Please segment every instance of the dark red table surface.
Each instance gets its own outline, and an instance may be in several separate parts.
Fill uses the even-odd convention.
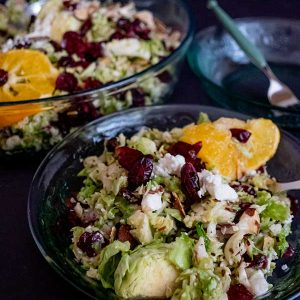
[[[26,208],[27,204],[27,196],[30,183],[37,167],[37,163],[28,163],[23,165],[11,166],[4,166],[0,164],[0,199],[1,203],[0,216],[0,299],[41,299],[45,300],[56,299],[86,299],[87,297],[66,282],[57,274],[51,268],[44,259],[37,248],[31,236],[28,225]],[[271,16],[300,19],[300,0],[219,0],[223,7],[234,17],[265,16]],[[201,89],[198,79],[190,70],[187,64],[185,64],[178,84],[170,101],[177,103],[214,105]],[[215,17],[205,9],[205,0],[188,0],[196,17],[197,30],[217,23]],[[294,131],[293,134],[300,136],[300,131]]]

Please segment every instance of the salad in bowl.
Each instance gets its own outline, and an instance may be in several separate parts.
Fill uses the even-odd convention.
[[[73,185],[69,184],[64,199],[59,188],[59,203],[51,196],[59,182],[48,179],[52,184],[46,197],[47,206],[65,207],[65,213],[60,221],[55,223],[59,228],[70,229],[63,234],[68,238],[64,242],[71,253],[68,258],[85,276],[105,289],[104,294],[112,294],[122,299],[230,299],[252,299],[259,296],[266,296],[272,289],[272,275],[278,263],[293,256],[294,250],[287,240],[295,214],[295,199],[284,192],[275,192],[276,179],[268,173],[266,164],[276,153],[280,139],[280,132],[276,125],[267,119],[254,119],[246,121],[234,118],[224,117],[211,121],[206,114],[201,114],[198,122],[179,127],[174,126],[169,130],[152,127],[144,127],[130,134],[124,134],[120,128],[115,136],[107,138],[99,155],[71,156],[77,160],[76,167],[63,167],[68,173],[80,169]],[[288,272],[289,266],[285,263],[279,266],[282,272]],[[43,223],[48,223],[48,213],[41,216]],[[132,115],[133,120],[138,116]]]
[[[131,107],[150,105],[160,101],[169,94],[177,78],[177,69],[187,46],[183,41],[189,43],[190,39],[189,17],[181,3],[169,0],[165,3],[158,4],[154,1],[147,5],[137,1],[133,2],[72,0],[51,0],[28,3],[21,0],[8,0],[4,5],[0,5],[0,27],[1,33],[0,48],[0,149],[9,153],[18,151],[47,149],[62,139],[66,134],[75,128],[102,115]],[[169,25],[165,24],[160,12],[165,6],[180,10],[182,20],[176,22],[173,17],[165,16]]]

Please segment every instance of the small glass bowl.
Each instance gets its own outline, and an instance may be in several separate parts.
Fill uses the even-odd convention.
[[[158,63],[134,75],[106,85],[102,87],[66,95],[47,98],[13,102],[0,102],[0,127],[2,117],[20,121],[19,116],[30,115],[30,123],[26,122],[27,117],[19,123],[0,129],[0,158],[23,158],[25,153],[36,158],[36,152],[44,152],[63,139],[64,136],[75,128],[83,125],[105,114],[135,106],[150,105],[163,102],[171,93],[177,80],[184,57],[193,38],[194,27],[190,10],[183,0],[167,0],[163,1],[155,0],[135,0],[134,2],[138,10],[148,9],[160,20],[165,24],[181,33],[181,41],[179,46],[168,56],[164,58]],[[34,5],[40,3],[35,1]],[[132,105],[128,104],[131,100]]]
[[[103,289],[100,283],[87,277],[84,270],[77,264],[69,247],[70,243],[70,237],[66,228],[66,205],[65,200],[72,195],[72,191],[77,190],[82,181],[77,175],[82,168],[81,159],[90,155],[99,155],[103,152],[104,139],[113,137],[121,133],[132,135],[143,127],[157,128],[161,130],[169,130],[175,127],[181,127],[197,120],[200,111],[207,113],[212,120],[222,117],[227,117],[245,119],[250,118],[242,114],[218,108],[194,105],[165,105],[143,108],[131,109],[127,111],[113,114],[94,121],[66,137],[63,142],[52,149],[40,166],[34,177],[29,194],[28,205],[28,218],[31,232],[40,251],[50,265],[66,280],[89,296],[95,299],[117,299],[113,291]],[[281,260],[273,274],[271,282],[274,286],[263,299],[293,299],[300,295],[300,224],[299,213],[294,219],[292,227],[293,233],[290,237],[290,242],[296,250],[295,255],[291,258]],[[279,148],[275,156],[268,164],[268,171],[281,181],[292,181],[300,178],[300,162],[299,158],[300,144],[295,138],[282,130]],[[289,271],[282,271],[281,266],[286,263]],[[300,199],[300,191],[290,194]]]
[[[206,92],[215,102],[224,107],[249,114],[255,116],[260,116],[273,119],[277,123],[288,128],[300,128],[300,106],[291,108],[281,108],[270,105],[266,97],[267,96],[268,80],[261,71],[250,64],[249,60],[245,54],[227,32],[221,27],[214,26],[203,30],[196,35],[188,55],[190,65],[194,72],[199,76],[202,86]],[[275,72],[281,80],[291,87],[300,99],[300,91],[299,87],[300,77],[300,46],[299,42],[300,36],[300,21],[274,18],[245,18],[235,20],[236,24],[246,37],[260,49]]]

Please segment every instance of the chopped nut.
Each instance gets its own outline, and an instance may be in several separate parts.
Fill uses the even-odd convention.
[[[183,218],[184,216],[185,218],[186,214],[184,208],[181,201],[180,200],[179,196],[176,194],[178,193],[172,192],[172,194],[174,198],[174,207],[179,210],[179,211]]]
[[[140,11],[135,14],[135,17],[146,24],[150,29],[154,29],[155,28],[155,24],[153,16],[151,12],[143,10],[144,11]]]

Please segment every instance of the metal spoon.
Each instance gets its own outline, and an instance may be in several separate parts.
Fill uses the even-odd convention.
[[[270,103],[275,106],[284,107],[300,104],[300,101],[288,87],[280,81],[272,71],[263,55],[259,49],[246,38],[238,28],[231,17],[220,7],[216,0],[208,0],[208,8],[212,10],[223,25],[240,47],[247,55],[251,62],[265,74],[269,78],[270,83],[267,95]]]

